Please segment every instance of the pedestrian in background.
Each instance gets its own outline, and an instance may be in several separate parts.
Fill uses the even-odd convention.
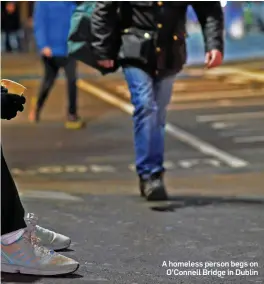
[[[44,69],[44,76],[36,103],[30,113],[29,120],[37,123],[40,119],[40,115],[41,111],[53,85],[60,68],[64,68],[65,74],[67,78],[68,98],[67,120],[65,124],[66,128],[79,129],[84,125],[77,113],[77,97],[76,74],[76,61],[68,56],[67,47],[67,40],[70,27],[71,16],[76,6],[75,1],[36,1],[34,9],[34,14],[33,18],[34,24],[34,31],[37,45],[40,51],[42,61]]]
[[[18,7],[19,3],[13,2],[8,2],[1,2],[1,23],[2,39],[4,44],[4,48],[6,52],[21,51],[21,46],[20,31],[21,27],[19,11]]]
[[[222,62],[223,46],[223,32],[224,28],[223,17],[223,12],[219,1],[199,2],[167,1],[128,1],[124,2],[110,1],[97,1],[91,20],[93,39],[92,45],[99,64],[106,68],[111,68],[116,60],[120,61],[131,95],[131,99],[135,109],[133,117],[134,121],[134,133],[136,157],[136,167],[140,182],[141,195],[150,200],[161,200],[168,199],[163,180],[164,166],[164,138],[166,118],[166,109],[170,101],[175,76],[182,68],[186,61],[186,11],[190,3],[196,13],[204,35],[206,55],[205,61],[208,68],[219,66]],[[121,45],[119,54],[115,54],[114,45],[117,31],[116,26],[118,20],[120,24],[120,31]],[[122,3],[128,3],[122,11]]]

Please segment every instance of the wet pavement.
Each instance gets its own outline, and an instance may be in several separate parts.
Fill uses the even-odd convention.
[[[169,202],[155,203],[146,203],[138,197],[137,181],[134,168],[132,121],[130,115],[131,107],[126,86],[120,73],[102,78],[90,69],[80,65],[79,96],[79,113],[87,122],[86,128],[78,131],[66,130],[64,126],[67,96],[63,76],[57,81],[48,101],[39,125],[29,124],[27,118],[31,101],[37,93],[42,69],[36,56],[20,59],[13,57],[2,60],[2,78],[17,79],[29,88],[26,95],[28,102],[25,111],[14,120],[2,122],[2,142],[6,155],[27,210],[40,216],[41,224],[73,237],[73,249],[64,253],[79,260],[82,266],[76,275],[65,278],[44,278],[22,277],[3,275],[3,283],[181,283],[264,283],[263,263],[264,237],[263,217],[264,184],[264,81],[261,61],[229,65],[219,69],[217,74],[190,67],[185,69],[175,84],[173,97],[169,108],[166,147],[166,180],[170,197]],[[204,262],[227,262],[225,267],[211,273],[230,273],[223,278],[208,275],[186,276],[166,275],[167,271],[182,261]],[[231,261],[244,262],[244,267],[235,271]],[[180,271],[192,270],[191,263]],[[163,261],[175,263],[166,267]],[[207,267],[203,274],[210,273]],[[242,273],[256,274],[246,276]]]

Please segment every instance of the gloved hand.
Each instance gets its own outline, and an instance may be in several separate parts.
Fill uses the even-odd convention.
[[[8,93],[8,89],[2,86],[1,87],[1,118],[9,120],[15,117],[16,117],[18,111],[22,112],[24,110],[24,106],[23,105],[25,104],[26,100],[24,96],[20,96],[15,94],[10,94]]]

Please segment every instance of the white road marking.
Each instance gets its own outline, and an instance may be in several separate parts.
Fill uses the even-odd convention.
[[[264,118],[264,112],[262,111],[258,111],[260,112],[252,112],[234,113],[217,114],[207,115],[200,115],[196,117],[196,120],[199,122],[210,122],[222,120],[236,120],[253,119]]]
[[[56,173],[62,173],[63,171],[63,167],[59,166],[46,166],[44,167],[44,166],[37,169],[38,172],[43,174]]]
[[[69,166],[65,166],[64,172],[73,173],[77,172],[82,173],[84,173],[88,171],[88,167],[80,165],[71,165],[73,166],[67,165]]]
[[[231,167],[236,168],[246,167],[249,164],[244,160],[240,159],[221,150],[206,142],[183,130],[177,126],[168,123],[166,126],[166,130],[170,135],[179,140],[183,142],[196,149],[204,154],[209,155],[218,159],[226,163]],[[129,114],[133,114],[134,109],[132,105],[118,98],[112,94],[86,82],[83,80],[78,80],[77,84],[79,88],[117,107]]]
[[[231,128],[237,125],[236,123],[232,123],[218,122],[214,122],[216,123],[212,123],[211,126],[213,129],[221,130],[222,129]]]
[[[182,168],[188,169],[193,167],[194,166],[199,164],[199,160],[197,159],[190,159],[188,160],[182,160],[178,162],[179,166]]]
[[[223,151],[214,146],[183,130],[176,126],[171,124],[167,124],[166,127],[167,132],[169,133],[176,138],[185,143],[204,154],[207,155],[214,157],[224,162],[231,167],[236,168],[246,167],[248,164],[246,161],[229,154],[229,153]]]
[[[211,128],[218,130],[223,130],[223,132],[246,132],[259,131],[263,131],[264,129],[263,124],[263,120],[261,119],[257,119],[255,120],[243,120],[234,122],[230,122],[228,121],[224,122],[218,121],[220,122],[214,122],[210,124]]]
[[[79,201],[77,202],[83,201],[83,199],[79,197],[74,196],[64,192],[46,191],[38,191],[40,190],[32,191],[25,191],[21,190],[23,191],[19,191],[20,196],[23,198],[50,199],[54,200],[73,201]]]
[[[245,137],[236,137],[232,140],[236,143],[251,143],[260,142],[264,142],[264,136],[249,136]]]
[[[96,173],[103,173],[101,172],[108,173],[112,173],[116,172],[116,170],[113,166],[107,165],[91,165],[90,168],[91,172]]]
[[[134,164],[130,164],[128,167],[129,170],[133,172],[137,171],[136,170],[136,166]]]
[[[211,159],[205,159],[202,161],[206,164],[216,167],[220,167],[221,166],[221,162],[219,160]]]
[[[181,168],[188,169],[192,168],[196,166],[205,165],[207,165],[215,167],[219,167],[221,166],[221,162],[219,160],[213,159],[188,159],[186,160],[180,160],[178,163]]]
[[[11,173],[14,175],[21,175],[25,172],[24,171],[18,168],[13,168],[12,170],[11,168]]]
[[[164,168],[167,170],[172,170],[176,168],[176,165],[171,161],[168,160],[164,162]],[[133,172],[137,171],[136,170],[136,168],[135,164],[129,164],[128,167],[129,170]]]
[[[170,170],[176,169],[175,168],[175,164],[171,161],[168,160],[164,162],[164,165],[165,169]]]
[[[247,127],[243,128],[236,128],[229,130],[225,130],[219,133],[220,136],[223,137],[235,137],[247,135],[250,136],[256,136],[256,133],[259,137],[260,136],[264,134],[264,127],[259,125],[259,126],[254,127],[254,126],[251,128]]]
[[[36,170],[22,170],[18,168],[11,169],[12,173],[14,174],[23,176],[31,174],[31,171],[35,174],[51,174],[74,173],[81,173],[86,174],[87,172],[95,174],[108,173],[114,173],[118,171],[118,168],[112,165],[76,165],[74,166],[46,166],[43,171],[43,167],[39,168],[42,169],[40,172],[37,168]],[[186,169],[190,168],[196,165],[208,165],[218,167],[221,165],[221,161],[214,159],[202,158],[204,159],[191,159],[179,160],[176,164],[172,161],[168,160],[164,161],[164,167],[168,170],[174,170],[180,167]],[[136,168],[135,164],[130,163],[127,167],[130,171],[136,172]],[[60,168],[64,171],[56,171],[56,168]]]

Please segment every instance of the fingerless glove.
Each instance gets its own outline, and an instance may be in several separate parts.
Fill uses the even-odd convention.
[[[16,117],[18,111],[22,112],[24,110],[24,106],[23,105],[25,104],[26,100],[24,96],[20,96],[15,94],[12,94],[8,93],[8,89],[2,86],[1,87],[1,118],[9,120],[15,117]]]

